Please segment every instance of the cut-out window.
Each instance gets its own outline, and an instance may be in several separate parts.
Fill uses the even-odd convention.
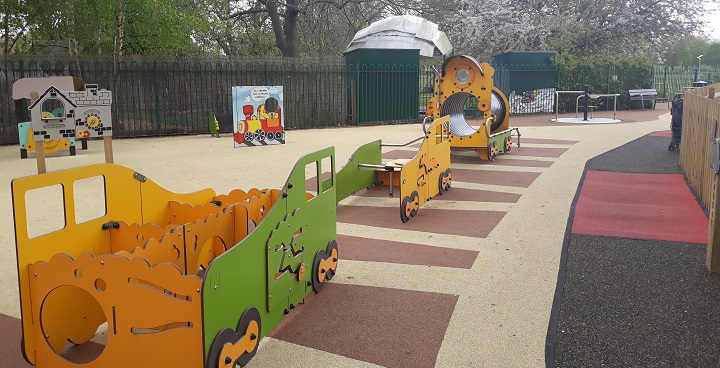
[[[64,187],[60,184],[29,190],[25,193],[26,207],[26,214],[28,237],[33,238],[53,232],[64,228],[66,224],[65,217],[65,208],[63,188]]]
[[[75,181],[73,187],[75,210],[75,221],[79,224],[102,217],[106,215],[105,179],[104,176],[96,176]]]
[[[64,104],[61,100],[54,98],[48,98],[42,102],[42,112],[45,113],[49,113],[51,114],[59,112],[64,112]],[[56,117],[58,116],[53,116]]]
[[[334,184],[334,173],[332,160],[332,156],[328,156],[324,158],[320,162],[322,174],[321,186],[322,190],[321,192],[325,192],[332,188]]]
[[[277,110],[279,106],[279,104],[278,100],[272,97],[270,97],[264,103],[266,111],[269,114],[277,114]]]
[[[312,197],[308,196],[306,197],[308,201],[317,196],[318,195],[319,181],[319,175],[318,177],[319,169],[316,161],[306,165],[305,169],[305,173],[306,191],[314,196]]]

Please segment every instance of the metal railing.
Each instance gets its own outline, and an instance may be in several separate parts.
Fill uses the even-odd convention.
[[[352,125],[421,122],[427,102],[432,96],[436,65],[393,65],[345,64],[344,59],[250,58],[231,60],[220,58],[157,59],[125,58],[116,61],[110,58],[48,58],[32,56],[0,57],[0,144],[16,144],[18,140],[16,111],[12,96],[12,84],[22,77],[73,76],[113,91],[113,112],[114,134],[119,137],[131,137],[207,133],[209,114],[232,115],[231,87],[245,85],[284,85],[285,129],[300,129]],[[603,67],[579,69],[517,65],[496,65],[495,85],[508,96],[511,115],[554,113],[557,102],[561,112],[574,110],[574,100],[555,100],[554,91],[582,89],[588,84],[592,93],[619,93],[618,109],[628,109],[627,89],[655,87],[660,91],[674,91],[674,84],[687,84],[685,74],[675,82],[671,70]],[[481,118],[476,98],[468,98],[464,112],[468,119]],[[599,109],[612,109],[612,100],[600,101]],[[659,82],[660,74],[666,77]]]

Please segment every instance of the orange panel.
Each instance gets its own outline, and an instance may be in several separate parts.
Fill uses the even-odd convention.
[[[230,206],[223,211],[214,215],[209,215],[204,219],[191,223],[185,225],[185,250],[187,266],[185,271],[189,274],[196,274],[202,268],[207,269],[211,260],[223,253],[233,245],[237,243],[235,236],[235,231],[234,227],[235,221],[234,215],[236,206]]]
[[[145,244],[130,251],[120,251],[114,254],[130,259],[142,257],[152,266],[165,262],[171,263],[177,266],[181,271],[185,270],[185,248],[184,226],[174,228],[170,233],[167,233],[160,238],[151,238]]]
[[[55,255],[48,263],[40,262],[30,265],[30,279],[34,340],[36,351],[36,366],[41,367],[63,368],[78,367],[56,353],[60,344],[68,339],[82,341],[91,336],[97,323],[106,320],[108,324],[107,343],[101,355],[83,367],[93,368],[140,367],[203,367],[203,357],[201,294],[202,280],[195,276],[184,276],[174,265],[165,263],[152,267],[142,258],[129,259],[113,255],[95,256],[85,253],[74,259],[64,254]],[[78,311],[84,313],[101,311],[101,315],[94,314],[91,321],[77,324],[72,322],[85,320]],[[75,299],[67,299],[74,295],[83,295]]]
[[[176,225],[170,225],[163,228],[155,224],[149,223],[144,225],[136,224],[128,224],[124,222],[118,222],[119,228],[110,228],[111,254],[122,250],[130,252],[136,248],[144,245],[150,239],[159,239],[164,235],[179,226]]]
[[[222,211],[224,207],[213,204],[215,203],[200,204],[193,206],[189,204],[184,204],[174,201],[170,201],[168,204],[169,217],[168,215],[169,224],[173,224],[180,225],[197,221],[197,220],[202,219],[209,215],[218,213]]]

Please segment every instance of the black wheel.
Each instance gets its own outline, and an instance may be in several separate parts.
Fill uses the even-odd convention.
[[[334,277],[337,267],[338,259],[339,255],[337,243],[335,240],[331,240],[328,244],[327,249],[319,249],[316,254],[313,262],[312,275],[312,287],[315,292],[320,292],[322,289],[326,280],[330,280]]]
[[[273,132],[268,132],[266,138],[267,136],[267,140],[274,140],[275,138],[275,133]]]
[[[401,214],[401,219],[403,223],[407,222],[410,218],[414,217],[417,213],[419,209],[419,196],[417,191],[413,191],[410,196],[406,196],[402,201],[400,210]]]
[[[236,331],[230,328],[225,328],[217,334],[212,344],[208,354],[208,367],[219,367],[223,366],[230,367],[234,367],[238,365],[245,367],[255,355],[258,349],[260,337],[261,325],[261,319],[259,311],[254,307],[249,307],[243,314],[238,323]],[[224,349],[227,344],[233,345],[242,344],[246,346],[246,350],[238,357],[230,356],[226,353],[223,353]]]
[[[276,140],[280,140],[284,139],[284,132],[282,131],[277,131],[279,132],[275,132],[275,138]]]
[[[254,137],[253,133],[249,132],[245,132],[244,135],[244,141],[249,142],[253,141]]]
[[[261,129],[257,129],[254,134],[254,136],[255,140],[260,141],[264,141],[265,139],[265,132]]]
[[[445,172],[441,172],[439,176],[439,194],[444,194],[446,190],[447,177]]]

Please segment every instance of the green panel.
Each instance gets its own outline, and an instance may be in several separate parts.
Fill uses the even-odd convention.
[[[552,64],[552,59],[556,56],[556,52],[509,52],[503,54],[492,56],[492,63],[496,70],[494,78],[495,85],[505,94],[508,95],[513,91],[520,96],[523,92],[543,88],[554,88],[557,80],[557,73],[555,68]]]
[[[418,114],[419,88],[419,50],[359,49],[346,54],[346,61],[349,73],[348,78],[355,80],[357,110],[355,114],[359,123],[398,120],[417,120]]]
[[[537,51],[539,52],[509,52],[493,56],[492,59],[493,64],[514,65],[522,64],[528,66],[538,66],[551,65],[552,63],[551,59],[556,56],[556,52]]]
[[[243,312],[250,307],[256,307],[261,316],[261,336],[266,336],[283,318],[291,303],[296,305],[313,289],[306,284],[312,277],[311,265],[318,250],[325,249],[330,241],[336,237],[335,187],[329,188],[310,200],[306,201],[305,168],[307,164],[319,163],[323,158],[330,157],[334,168],[334,148],[330,147],[304,156],[298,160],[282,190],[283,194],[252,233],[234,247],[214,260],[210,265],[203,286],[203,320],[205,352],[206,357],[216,335],[224,328],[228,327],[234,330]],[[302,280],[289,271],[276,279],[276,275],[282,267],[283,253],[285,262],[294,272],[303,260],[307,266]],[[303,232],[298,236],[292,236],[301,227]],[[291,244],[297,255],[292,257]],[[319,307],[309,305],[305,307]]]
[[[367,188],[374,187],[376,180],[376,173],[374,169],[366,168],[359,168],[358,163],[379,165],[382,164],[381,141],[377,140],[366,144],[358,148],[351,156],[347,164],[337,173],[336,178],[337,203],[358,191]]]
[[[511,132],[509,129],[506,133],[500,134],[496,136],[489,139],[489,144],[492,144],[492,142],[495,142],[498,149],[498,152],[505,152],[505,138],[509,137],[511,136]]]

